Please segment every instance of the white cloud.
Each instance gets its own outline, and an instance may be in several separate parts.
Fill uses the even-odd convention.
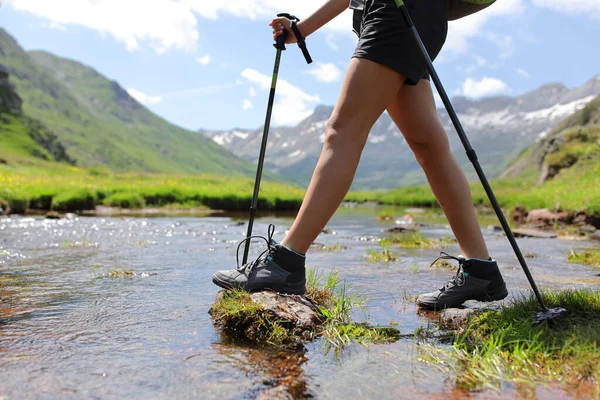
[[[249,90],[249,97],[251,97],[251,98],[256,96],[256,91],[254,87],[250,87]]]
[[[516,71],[519,75],[525,78],[529,78],[530,76],[529,72],[528,72],[522,68],[517,68]]]
[[[342,75],[342,70],[338,68],[335,64],[331,63],[323,63],[317,62],[316,67],[304,73],[311,75],[319,81],[326,83],[330,83],[339,81]]]
[[[7,5],[17,10],[27,12],[46,19],[52,22],[64,25],[80,25],[109,35],[118,41],[124,43],[129,51],[137,50],[142,42],[147,42],[156,52],[161,53],[171,48],[187,50],[193,50],[199,37],[195,15],[186,3],[167,0],[153,0],[151,5],[145,0],[51,0],[5,0]]]
[[[253,104],[249,99],[245,99],[243,102],[242,107],[243,110],[249,110],[254,108]]]
[[[140,103],[144,105],[150,105],[159,103],[163,100],[161,96],[152,96],[132,88],[128,88],[127,90],[128,94]]]
[[[281,11],[281,0],[182,0],[178,1],[168,0],[125,0],[4,0],[5,4],[17,10],[29,13],[63,26],[78,25],[112,36],[116,40],[124,44],[129,51],[135,51],[146,43],[159,54],[171,49],[178,49],[192,52],[196,49],[198,38],[198,16],[215,19],[223,15],[230,15],[247,19],[261,19],[266,21]],[[288,0],[285,5],[293,10],[299,18],[306,17],[322,5],[323,0]],[[350,34],[351,13],[347,11],[324,26],[325,30]],[[269,30],[265,23],[265,33]]]
[[[207,65],[211,62],[211,58],[210,55],[203,55],[205,56],[197,57],[196,60],[197,62],[202,65]]]
[[[277,102],[274,106],[273,113],[273,119],[275,124],[284,125],[294,125],[312,114],[314,107],[320,100],[319,95],[309,95],[297,87],[284,80],[280,79],[277,83],[277,87],[276,91],[277,97]],[[271,86],[271,76],[264,75],[253,69],[244,69],[241,74],[248,82],[257,85],[257,87],[263,90],[269,90]]]
[[[465,96],[473,98],[478,98],[492,95],[497,94],[503,92],[507,90],[507,85],[503,82],[495,78],[485,77],[478,81],[471,78],[467,78],[463,85],[462,89],[460,93]]]
[[[461,54],[466,53],[469,48],[468,41],[472,38],[480,35],[484,26],[490,19],[498,17],[519,15],[524,12],[525,6],[523,0],[503,0],[498,1],[488,8],[480,12],[459,20],[450,23],[447,40],[444,49],[449,52]]]
[[[570,0],[566,1],[558,0],[533,0],[533,4],[537,6],[552,9],[556,11],[571,15],[586,15],[591,17],[600,19],[600,0]]]
[[[187,0],[186,4],[190,5],[193,10],[203,17],[208,18],[216,19],[221,15],[229,14],[235,16],[254,20],[259,19],[269,19],[281,12],[282,6],[281,0],[201,0]],[[293,10],[293,14],[302,19],[307,17],[323,5],[324,0],[286,0],[285,4],[288,9]],[[351,34],[352,14],[348,9],[339,16],[324,26],[325,30],[340,32],[347,34]]]
[[[45,23],[41,25],[44,28],[54,29],[56,30],[63,31],[63,32],[67,30],[67,28],[63,25],[57,22],[53,21],[49,23]]]

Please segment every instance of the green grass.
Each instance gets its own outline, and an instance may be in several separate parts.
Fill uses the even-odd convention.
[[[364,308],[366,298],[360,294],[351,294],[344,280],[340,279],[338,271],[332,271],[326,278],[312,269],[308,271],[306,297],[317,305],[320,314],[324,322],[318,335],[323,337],[326,343],[338,351],[344,346],[354,342],[363,344],[370,343],[387,343],[397,341],[400,334],[399,330],[393,327],[382,327],[372,326],[366,323],[355,323],[351,321],[352,311],[357,308]]]
[[[576,252],[572,250],[567,258],[570,262],[589,265],[593,266],[600,269],[600,250],[592,250],[580,252]]]
[[[387,238],[382,239],[380,243],[384,248],[391,245],[395,245],[404,248],[431,248],[446,247],[456,241],[452,238],[447,237],[440,239],[427,239],[421,232],[415,231],[417,232],[410,232],[406,233],[394,234]]]
[[[390,251],[388,247],[382,244],[382,249],[378,251],[374,250],[370,250],[368,253],[370,263],[371,262],[394,262],[398,261],[397,255],[391,251]]]
[[[206,174],[198,175],[176,175],[131,173],[113,174],[107,171],[87,170],[62,164],[39,161],[31,161],[17,164],[0,164],[0,202],[9,205],[13,213],[21,213],[31,210],[79,211],[93,209],[97,204],[128,208],[151,207],[162,207],[172,205],[201,206],[214,209],[245,210],[249,208],[254,186],[253,178],[227,177]],[[293,210],[298,208],[305,192],[296,187],[266,181],[261,184],[258,206],[258,210]]]
[[[532,317],[540,308],[534,297],[514,301],[500,311],[485,311],[470,318],[465,327],[455,337],[451,349],[429,346],[425,350],[423,360],[433,362],[451,374],[457,386],[473,390],[485,388],[500,388],[503,381],[525,386],[551,382],[570,385],[578,385],[585,381],[591,383],[599,395],[600,369],[600,347],[600,292],[591,290],[544,292],[544,300],[548,307],[563,307],[568,310],[551,324],[545,323],[532,327]]]
[[[553,179],[539,186],[532,180],[513,179],[507,180],[493,179],[490,184],[502,208],[511,209],[518,205],[522,205],[529,209],[545,208],[554,209],[558,203],[562,209],[570,212],[583,211],[592,214],[600,214],[600,191],[596,189],[600,186],[600,163],[597,159],[580,161],[574,167],[564,170]],[[416,187],[403,187],[384,192],[368,192],[352,193],[346,198],[358,203],[371,202],[376,202],[383,205],[433,207],[439,207],[434,195],[429,186],[420,186]],[[479,181],[470,184],[474,205],[481,204],[489,206],[491,205]]]
[[[228,290],[223,292],[222,296],[213,306],[210,312],[214,322],[231,337],[247,340],[254,343],[281,346],[292,345],[317,337],[322,337],[325,342],[337,350],[352,342],[365,343],[379,343],[396,341],[399,337],[399,330],[391,327],[374,327],[364,323],[355,323],[351,321],[352,309],[364,306],[365,298],[356,294],[350,294],[346,285],[336,272],[332,272],[326,277],[311,269],[308,274],[306,298],[315,306],[322,323],[313,332],[285,320],[279,319],[265,311],[263,307],[253,301],[248,292],[237,290]]]

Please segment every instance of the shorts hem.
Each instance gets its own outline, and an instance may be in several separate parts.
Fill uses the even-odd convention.
[[[413,86],[417,85],[420,80],[424,78],[428,80],[428,76],[423,76],[426,71],[420,72],[416,72],[410,65],[401,63],[388,63],[382,56],[381,58],[360,50],[356,50],[351,58],[363,58],[389,68],[402,75],[406,77],[404,83],[408,85]]]

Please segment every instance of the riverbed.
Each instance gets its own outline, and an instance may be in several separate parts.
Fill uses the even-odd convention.
[[[235,268],[235,246],[246,234],[245,216],[95,217],[73,216],[56,220],[39,217],[0,217],[0,399],[63,398],[201,398],[206,399],[303,398],[512,398],[524,389],[505,383],[500,391],[491,389],[468,393],[458,388],[441,367],[421,361],[420,341],[409,337],[390,344],[364,346],[355,344],[335,352],[320,339],[295,351],[277,352],[231,342],[213,326],[208,311],[219,289],[210,280],[216,269]],[[455,244],[441,249],[392,249],[400,259],[396,262],[368,262],[368,251],[381,249],[378,241],[395,222],[377,220],[377,207],[340,208],[316,242],[338,247],[338,251],[312,251],[307,258],[308,265],[326,274],[337,269],[352,291],[367,297],[366,310],[355,310],[354,319],[377,325],[392,325],[408,336],[420,328],[437,324],[437,314],[418,311],[412,298],[422,292],[434,290],[454,275],[451,270],[429,267],[441,250],[456,255],[459,251]],[[591,267],[567,262],[569,251],[598,247],[598,242],[524,238],[517,240],[539,285],[546,288],[600,288],[599,271]],[[530,288],[504,234],[487,228],[487,221],[481,224],[492,256],[499,262],[513,298],[529,294]],[[268,215],[257,219],[253,233],[266,236],[268,223],[276,224],[275,239],[282,239],[293,220],[289,217]],[[425,222],[421,233],[433,239],[452,235],[442,218],[416,214],[417,222]],[[582,394],[559,387],[541,387],[534,390],[540,398],[560,396],[573,399]],[[250,258],[258,256],[265,245],[253,241]],[[472,302],[468,307],[482,307],[481,303]]]

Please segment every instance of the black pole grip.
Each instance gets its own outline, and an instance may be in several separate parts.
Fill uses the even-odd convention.
[[[294,33],[298,46],[301,50],[305,59],[308,64],[311,64],[313,61],[311,57],[307,48],[305,40],[297,26],[297,22],[301,20],[295,16],[288,13],[280,13],[276,16],[286,18],[291,21],[291,29]],[[279,50],[286,50],[285,43],[288,33],[287,29],[285,29],[283,34],[278,37],[276,43],[274,47]]]
[[[287,38],[288,34],[288,31],[284,29],[284,30],[283,34],[278,37],[275,44],[272,45],[278,50],[285,51],[286,49],[285,42]]]

